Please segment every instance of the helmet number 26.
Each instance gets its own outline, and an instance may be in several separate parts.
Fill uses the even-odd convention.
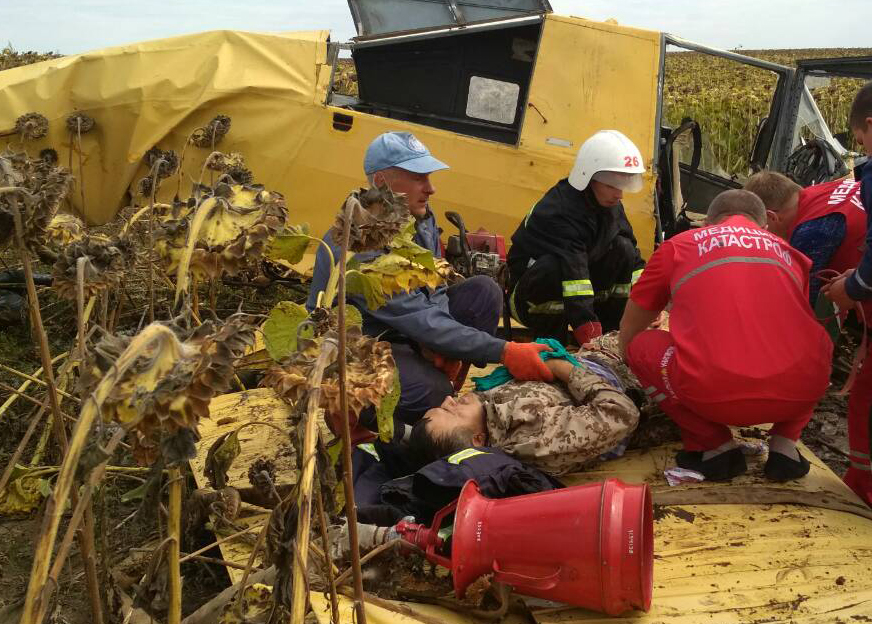
[[[624,156],[624,167],[639,167],[639,161],[638,157],[634,156]]]

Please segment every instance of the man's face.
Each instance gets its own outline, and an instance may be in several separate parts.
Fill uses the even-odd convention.
[[[440,436],[447,434],[458,428],[465,428],[473,434],[473,444],[480,446],[484,444],[486,440],[485,412],[483,404],[475,393],[467,393],[457,398],[450,396],[446,397],[440,407],[432,408],[425,413],[424,418],[428,420],[427,429],[431,435]]]
[[[798,209],[799,193],[795,192],[788,200],[777,212],[766,210],[767,218],[767,224],[769,231],[786,240],[791,228],[797,217]]]
[[[591,180],[590,185],[597,202],[604,207],[610,207],[615,206],[622,200],[623,194],[622,190],[595,180]]]
[[[436,192],[430,181],[428,173],[414,173],[398,167],[394,167],[378,172],[374,176],[374,181],[377,185],[382,180],[387,183],[393,192],[405,194],[410,212],[415,218],[421,218],[426,214],[428,198]]]
[[[853,134],[856,141],[864,147],[866,155],[872,158],[872,117],[867,117],[865,121],[865,127],[860,128],[860,127],[853,129]]]

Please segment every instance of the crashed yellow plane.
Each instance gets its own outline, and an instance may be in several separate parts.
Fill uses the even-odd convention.
[[[702,158],[705,124],[666,124],[663,97],[666,51],[684,49],[770,73],[776,86],[760,114],[752,153],[743,156],[747,171],[758,167],[783,168],[809,132],[839,150],[808,95],[804,77],[838,69],[840,75],[870,77],[872,61],[810,64],[794,69],[696,45],[663,33],[551,14],[546,0],[496,0],[421,2],[410,0],[352,0],[359,36],[351,45],[330,42],[328,31],[276,34],[217,31],[104,49],[0,72],[0,135],[13,128],[19,115],[37,111],[49,119],[48,135],[24,145],[31,153],[53,146],[64,164],[70,161],[86,192],[70,194],[70,207],[96,225],[110,221],[120,209],[137,201],[135,183],[147,173],[143,155],[153,146],[180,151],[191,133],[218,114],[229,115],[233,124],[221,150],[244,153],[257,182],[286,195],[293,222],[309,222],[315,233],[326,230],[348,190],[365,182],[361,165],[364,148],[379,132],[412,130],[451,170],[433,177],[439,192],[432,208],[441,219],[446,211],[460,212],[470,224],[507,236],[543,192],[566,174],[582,141],[600,128],[619,128],[640,147],[648,169],[642,192],[625,198],[626,210],[645,254],[678,227],[683,210],[703,213],[711,196],[740,182]],[[682,622],[808,622],[865,621],[871,613],[872,513],[817,459],[812,476],[800,483],[773,487],[749,476],[732,483],[669,488],[661,476],[672,449],[659,449],[603,464],[599,472],[573,476],[574,483],[611,476],[653,484],[657,505],[654,607],[647,615],[636,613],[619,621]],[[341,94],[334,88],[335,66],[343,49],[351,50],[358,74],[359,94]],[[270,401],[270,413],[282,418],[281,402],[252,391],[215,399],[213,426],[224,403],[239,412],[238,400]],[[187,145],[182,170],[185,187],[199,179],[208,150]],[[557,608],[536,613],[539,622],[606,621],[600,615]],[[78,138],[68,131],[64,120],[78,110],[96,119],[96,128]],[[449,621],[466,621],[435,608],[421,607],[419,611]],[[323,598],[311,595],[320,621],[326,621]],[[160,198],[170,200],[177,185],[164,183]],[[0,143],[20,148],[20,138],[6,135]],[[677,136],[692,148],[679,151]]]

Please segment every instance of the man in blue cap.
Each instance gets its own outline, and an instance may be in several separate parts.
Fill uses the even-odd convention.
[[[531,343],[509,343],[494,336],[502,308],[503,297],[499,286],[488,276],[475,276],[451,287],[432,290],[426,288],[394,295],[380,308],[373,310],[367,308],[363,297],[350,296],[349,301],[359,308],[363,317],[363,332],[391,342],[394,356],[400,374],[401,396],[394,417],[407,424],[414,424],[431,408],[441,405],[444,399],[454,391],[446,370],[451,370],[451,361],[465,361],[479,364],[503,362],[518,379],[552,380],[553,376],[537,354],[548,347]],[[387,184],[393,192],[405,194],[409,209],[416,221],[415,242],[440,257],[439,229],[427,201],[436,191],[429,178],[432,173],[449,167],[433,157],[425,146],[409,132],[389,132],[376,137],[366,150],[364,170],[370,185]],[[316,305],[318,293],[325,288],[331,268],[329,256],[323,248],[318,249],[307,307],[311,311]],[[327,234],[324,239],[334,251],[334,258],[339,258],[338,247]],[[360,420],[366,425],[367,418],[363,413]]]

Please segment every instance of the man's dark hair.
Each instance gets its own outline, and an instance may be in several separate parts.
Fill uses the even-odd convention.
[[[872,117],[872,81],[869,81],[861,88],[856,95],[851,108],[849,119],[849,125],[851,130],[857,129],[866,130],[867,118]]]
[[[425,416],[413,426],[408,442],[411,456],[422,466],[460,451],[472,446],[472,433],[464,427],[458,427],[444,435],[438,436],[432,434],[427,427],[429,421]]]

